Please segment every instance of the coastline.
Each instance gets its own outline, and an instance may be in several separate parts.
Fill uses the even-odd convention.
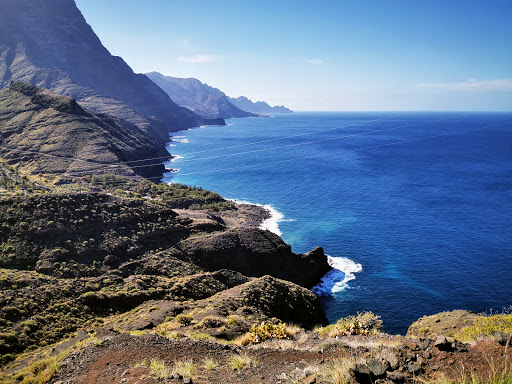
[[[234,202],[237,208],[243,216],[248,218],[248,225],[252,227],[256,227],[263,230],[267,230],[279,236],[283,236],[279,228],[279,222],[283,220],[284,216],[283,214],[269,204],[266,205],[248,202],[235,199],[227,199],[230,201]]]

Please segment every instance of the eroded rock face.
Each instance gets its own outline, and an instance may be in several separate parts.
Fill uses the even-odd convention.
[[[268,274],[310,288],[316,284],[325,273],[331,269],[327,262],[327,258],[321,247],[302,255],[293,253],[290,246],[283,241],[280,237],[268,231],[251,228],[239,228],[227,231],[208,234],[203,234],[186,239],[179,244],[181,248],[197,265],[208,270],[216,270],[220,268],[232,269],[248,276],[260,276]]]

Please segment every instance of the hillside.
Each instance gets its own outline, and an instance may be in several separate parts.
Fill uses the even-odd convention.
[[[0,157],[30,173],[47,173],[60,174],[64,173],[77,176],[105,172],[130,176],[140,175],[145,177],[160,179],[165,169],[158,161],[143,161],[147,159],[169,156],[161,142],[148,136],[138,129],[128,129],[121,126],[105,115],[96,114],[83,108],[72,98],[58,95],[26,83],[14,82],[0,92]]]
[[[1,165],[2,187],[0,197],[0,341],[0,361],[7,362],[22,352],[58,342],[84,326],[100,331],[110,315],[123,314],[137,320],[126,324],[118,323],[119,319],[108,320],[116,328],[153,328],[172,316],[182,314],[194,319],[193,325],[205,319],[202,331],[226,338],[232,338],[242,334],[258,321],[277,317],[311,328],[318,323],[325,324],[326,320],[316,296],[309,289],[329,268],[326,257],[320,249],[310,254],[300,255],[294,253],[279,237],[256,228],[265,213],[258,207],[233,205],[214,193],[180,185],[154,184],[148,181],[136,181],[114,176],[95,176],[52,187],[51,175],[19,176],[15,169]],[[152,309],[150,323],[137,315],[153,307],[156,299],[161,310]],[[221,330],[214,322],[208,322],[212,316],[227,325]],[[226,264],[226,255],[237,255],[236,263]],[[230,316],[239,316],[239,321],[229,326],[227,322]],[[209,242],[208,248],[197,248],[202,242]],[[218,239],[209,243],[211,235]],[[250,265],[260,265],[253,270]]]
[[[284,106],[271,106],[267,103],[263,101],[254,102],[246,97],[245,96],[241,96],[237,98],[228,97],[228,101],[237,107],[243,110],[258,114],[288,113],[293,113],[293,111],[288,108]]]
[[[101,43],[76,6],[73,0],[1,0],[0,5],[0,89],[8,86],[11,80],[22,80],[50,90],[56,93],[72,97],[85,107],[95,112],[107,113],[129,127],[135,126],[163,141],[168,141],[168,132],[201,125],[214,124],[223,124],[222,119],[210,121],[174,103],[165,92],[144,75],[134,73],[130,67],[119,57],[112,56]]]
[[[247,112],[235,106],[231,103],[223,92],[216,88],[211,87],[193,78],[177,78],[163,75],[157,72],[146,73],[146,75],[165,91],[174,101],[180,105],[190,109],[200,115],[212,118],[223,118],[254,117],[259,115],[253,113]]]

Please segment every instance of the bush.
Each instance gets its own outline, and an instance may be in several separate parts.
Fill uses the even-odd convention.
[[[289,339],[293,338],[291,334],[287,331],[287,327],[285,323],[279,322],[274,323],[268,322],[262,322],[261,324],[252,326],[247,334],[246,334],[239,339],[239,343],[243,345],[251,344],[256,344],[262,342],[266,340],[274,340]]]
[[[179,314],[181,315],[176,316],[175,321],[176,319],[176,322],[184,326],[190,325],[194,319],[193,316],[184,314]]]
[[[319,333],[323,335],[326,334],[330,337],[337,337],[351,335],[375,335],[381,332],[382,326],[382,320],[380,320],[380,316],[375,315],[371,311],[358,313],[356,316],[350,316],[339,319],[336,324],[332,324],[319,330]]]

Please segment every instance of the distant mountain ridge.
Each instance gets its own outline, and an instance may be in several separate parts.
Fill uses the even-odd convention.
[[[173,102],[166,93],[144,75],[134,73],[130,67],[119,57],[112,56],[103,45],[72,0],[0,0],[0,88],[7,87],[11,80],[22,80],[74,98],[85,107],[96,112],[107,113],[129,127],[137,127],[154,137],[164,141],[168,141],[168,132],[201,125],[216,124],[225,124],[222,119],[208,120]]]
[[[232,98],[228,97],[228,99],[232,104],[241,109],[247,111],[258,114],[288,113],[293,113],[293,111],[283,105],[279,106],[271,106],[267,103],[263,101],[254,102],[246,97],[245,96],[241,96],[237,98]]]
[[[145,75],[151,79],[173,99],[178,104],[191,110],[200,115],[211,118],[255,117],[259,115],[241,109],[232,104],[224,93],[220,90],[193,78],[177,78],[169,76],[165,76],[157,72],[150,72]]]
[[[106,173],[160,179],[165,169],[163,165],[147,159],[162,158],[170,156],[162,142],[147,137],[142,131],[127,129],[117,124],[109,116],[94,113],[83,108],[72,98],[55,94],[27,83],[13,81],[10,86],[0,91],[0,156],[10,164],[22,167],[25,172],[36,173],[65,174],[77,176]]]

